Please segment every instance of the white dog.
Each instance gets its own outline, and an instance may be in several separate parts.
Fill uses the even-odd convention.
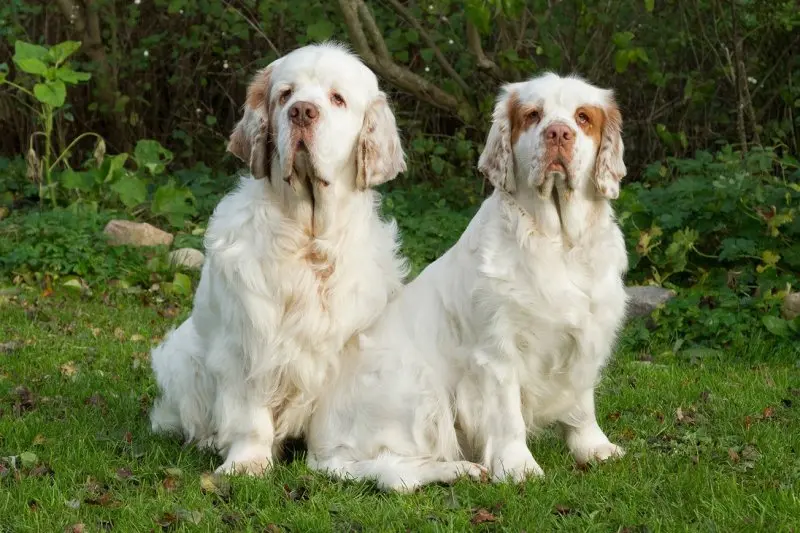
[[[402,283],[407,267],[397,254],[397,225],[383,222],[378,216],[379,196],[369,188],[393,178],[406,167],[394,117],[373,73],[355,57],[335,44],[303,47],[277,60],[256,75],[249,88],[243,117],[232,133],[228,150],[249,164],[251,175],[219,203],[207,228],[205,244],[207,255],[191,316],[152,352],[153,368],[161,393],[151,415],[153,431],[180,431],[188,440],[215,447],[226,458],[219,471],[259,474],[269,467],[282,440],[303,434],[321,389],[337,374],[344,345],[375,321]]]
[[[332,390],[322,399],[309,427],[309,465],[340,477],[375,479],[382,488],[410,490],[428,482],[449,482],[463,472],[477,478],[485,467],[496,481],[544,474],[527,447],[526,436],[537,429],[555,422],[562,426],[568,447],[578,462],[623,455],[622,449],[610,442],[595,420],[594,391],[601,370],[610,355],[625,313],[626,299],[622,277],[628,267],[625,246],[608,200],[618,196],[619,182],[625,174],[620,114],[610,93],[576,78],[550,74],[503,87],[479,169],[496,186],[456,245],[415,279],[387,308],[381,319],[360,338],[360,347]]]

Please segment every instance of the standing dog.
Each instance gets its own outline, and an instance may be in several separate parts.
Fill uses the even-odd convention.
[[[544,474],[525,443],[527,435],[553,422],[562,426],[569,449],[578,462],[621,456],[624,450],[610,442],[595,420],[594,391],[600,372],[610,355],[625,314],[626,298],[622,277],[627,268],[626,249],[609,200],[617,197],[621,178],[625,175],[620,114],[610,93],[576,78],[547,75],[503,87],[479,168],[495,187],[456,245],[430,266],[391,303],[380,320],[360,338],[360,347],[351,354],[354,360],[319,404],[309,429],[309,464],[337,476],[376,480],[384,489],[411,490],[425,483],[451,481],[463,472],[477,478],[487,468],[495,480],[523,480],[526,476]]]
[[[373,323],[402,283],[407,268],[397,255],[397,228],[378,217],[379,196],[370,189],[405,170],[404,158],[393,115],[373,73],[355,57],[337,45],[326,44],[300,48],[259,71],[249,87],[243,117],[231,135],[228,150],[249,164],[251,175],[219,203],[206,231],[206,257],[191,316],[152,352],[152,364],[161,394],[151,414],[153,431],[177,431],[187,438],[215,448],[226,458],[219,471],[259,474],[269,467],[283,439],[303,434],[320,392],[340,369],[343,348],[355,334]]]

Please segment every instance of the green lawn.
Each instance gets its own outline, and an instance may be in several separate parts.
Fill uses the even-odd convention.
[[[221,462],[217,457],[150,434],[146,414],[155,392],[148,361],[149,346],[188,312],[188,301],[178,308],[148,303],[146,298],[113,293],[109,296],[22,295],[0,297],[0,465],[0,531],[146,531],[163,529],[209,531],[441,531],[479,529],[511,531],[789,531],[800,528],[800,377],[797,353],[779,352],[762,340],[753,340],[748,353],[728,353],[725,360],[676,361],[671,355],[619,353],[601,385],[598,401],[601,423],[612,439],[624,445],[629,453],[620,461],[583,470],[576,468],[562,444],[549,434],[532,441],[533,453],[547,476],[521,486],[481,484],[464,480],[451,487],[433,486],[410,496],[386,495],[369,484],[333,483],[305,468],[301,460],[282,464],[264,479],[231,478],[228,485],[202,476]]]

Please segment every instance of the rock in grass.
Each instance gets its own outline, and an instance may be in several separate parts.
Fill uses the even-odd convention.
[[[629,298],[627,312],[629,318],[649,315],[660,305],[668,301],[676,295],[675,291],[653,286],[630,286],[625,288]]]
[[[180,248],[169,253],[169,261],[174,266],[180,266],[191,269],[199,269],[202,267],[204,260],[204,254],[198,250],[190,248]]]
[[[795,292],[793,293],[789,293],[785,296],[782,308],[782,314],[784,319],[789,320],[793,320],[798,316],[800,316],[800,292]]]
[[[143,223],[125,220],[110,220],[104,230],[104,234],[107,235],[109,243],[115,245],[150,246],[163,245],[170,246],[175,236],[147,223]]]

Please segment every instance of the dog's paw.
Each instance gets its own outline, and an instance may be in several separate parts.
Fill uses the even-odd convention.
[[[527,447],[524,443],[509,445],[504,452],[492,460],[491,468],[493,481],[498,482],[510,481],[515,483],[519,483],[523,482],[530,477],[540,477],[544,476],[544,472],[535,460]]]
[[[625,453],[623,448],[606,440],[607,441],[581,446],[576,446],[572,451],[573,456],[578,464],[585,464],[594,461],[598,461],[602,462],[611,459],[621,458]]]
[[[453,463],[454,467],[454,478],[467,476],[478,481],[487,481],[489,473],[487,469],[481,465],[468,461],[457,461]]]
[[[216,469],[216,473],[221,474],[236,474],[254,476],[262,476],[271,468],[272,464],[270,460],[266,458],[255,458],[248,460],[241,460],[235,461],[227,460],[220,466]]]

